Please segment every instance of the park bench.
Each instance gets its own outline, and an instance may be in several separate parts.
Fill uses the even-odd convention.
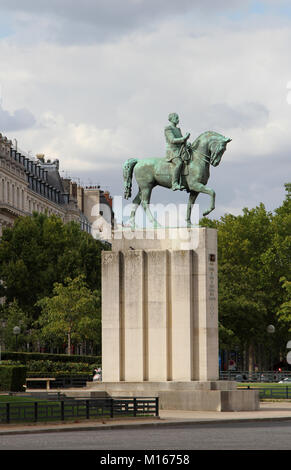
[[[50,390],[50,383],[51,381],[55,381],[57,379],[53,378],[27,378],[26,381],[26,385],[28,382],[35,381],[45,381],[46,383],[46,389],[49,390]]]

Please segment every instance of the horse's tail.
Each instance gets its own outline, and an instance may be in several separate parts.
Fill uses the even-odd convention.
[[[133,170],[138,161],[137,159],[131,158],[126,161],[123,165],[123,170],[124,190],[124,197],[125,199],[129,199],[131,197],[132,181]]]

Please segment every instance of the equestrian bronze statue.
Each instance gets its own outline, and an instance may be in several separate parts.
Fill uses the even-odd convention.
[[[160,227],[159,223],[153,216],[149,207],[152,190],[156,186],[160,186],[174,190],[185,190],[190,194],[187,209],[187,227],[191,227],[191,210],[200,192],[210,195],[210,207],[202,214],[205,216],[215,209],[215,191],[207,185],[210,174],[210,164],[214,167],[218,166],[229,142],[233,140],[213,131],[207,131],[198,136],[192,144],[186,142],[191,134],[182,135],[181,131],[177,126],[180,117],[175,113],[171,113],[169,117],[170,125],[165,127],[166,149],[166,158],[129,159],[123,164],[124,192],[125,199],[131,198],[132,178],[134,174],[139,190],[133,201],[133,206],[130,217],[131,228],[135,228],[135,214],[138,207],[142,206],[154,227]]]

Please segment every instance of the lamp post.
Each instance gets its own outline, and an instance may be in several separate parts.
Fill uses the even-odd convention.
[[[271,335],[275,333],[275,329],[274,325],[271,324],[267,326],[267,332]],[[270,362],[271,360],[270,368],[272,371],[272,347],[273,345],[271,340],[270,347]]]
[[[286,359],[288,364],[291,365],[291,351],[289,351],[287,354],[287,355]],[[288,350],[291,350],[291,341],[290,339],[287,343],[286,347]]]
[[[19,326],[15,326],[13,329],[13,332],[16,338],[16,352],[18,349],[18,341],[17,343],[18,336],[20,333],[20,328]]]
[[[271,334],[275,332],[275,328],[274,325],[270,324],[269,326],[268,324],[267,331],[267,332]]]
[[[1,329],[0,346],[0,365],[2,362],[2,343],[3,335],[3,331],[6,325],[6,321],[4,320],[2,320],[1,323]]]

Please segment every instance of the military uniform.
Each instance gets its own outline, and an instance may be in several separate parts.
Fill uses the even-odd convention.
[[[175,165],[173,172],[172,187],[173,190],[181,189],[185,189],[183,185],[182,187],[179,182],[180,178],[181,171],[183,163],[182,158],[182,151],[185,145],[186,141],[181,132],[180,128],[172,125],[165,126],[166,150],[166,161],[171,162]]]
[[[166,149],[166,160],[170,162],[171,161],[176,157],[181,158],[181,148],[184,144],[185,143],[185,139],[182,135],[180,128],[170,125],[169,125],[165,127]]]

